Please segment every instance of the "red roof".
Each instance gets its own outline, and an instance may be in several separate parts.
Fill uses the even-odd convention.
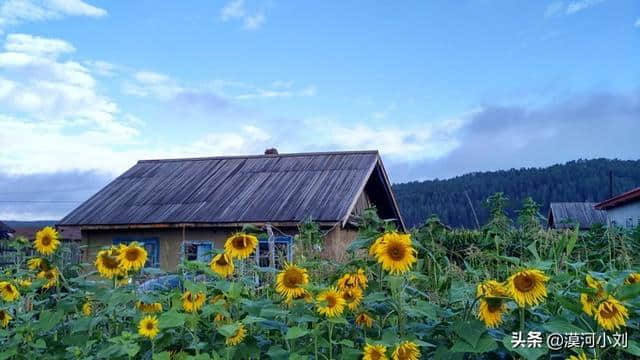
[[[640,187],[639,187],[623,193],[615,196],[609,199],[603,201],[595,205],[595,209],[596,208],[600,210],[604,210],[616,207],[633,201],[640,200]]]

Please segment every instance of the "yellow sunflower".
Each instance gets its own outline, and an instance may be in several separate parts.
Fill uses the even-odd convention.
[[[4,328],[6,328],[12,318],[6,310],[0,310],[0,325]]]
[[[358,287],[364,290],[367,288],[367,278],[365,274],[364,269],[358,269],[357,272],[344,274],[338,281],[337,285],[339,290],[344,290],[356,287]]]
[[[224,247],[226,252],[231,258],[235,258],[244,259],[250,256],[255,250],[258,243],[258,239],[255,236],[243,233],[236,233],[227,239]]]
[[[60,243],[58,239],[58,233],[54,228],[47,226],[42,229],[36,233],[36,237],[34,242],[34,246],[36,250],[40,253],[45,255],[49,255],[53,253],[58,247]]]
[[[119,257],[120,253],[118,249],[113,246],[111,249],[99,251],[96,257],[95,265],[97,269],[101,276],[106,278],[111,279],[116,276],[122,276],[124,272],[120,264]]]
[[[18,290],[14,285],[9,282],[5,281],[1,281],[0,284],[0,294],[5,302],[12,302],[19,298],[20,294]]]
[[[234,267],[233,260],[230,256],[225,253],[222,253],[217,255],[211,260],[210,265],[211,270],[219,275],[224,278],[231,275],[234,271]]]
[[[25,279],[27,278],[19,280],[18,284],[21,286],[19,287],[28,288],[32,285],[32,281],[29,279]]]
[[[388,357],[386,355],[387,349],[385,345],[366,344],[363,350],[363,360],[388,360]]]
[[[90,316],[92,313],[92,305],[90,301],[86,301],[82,306],[82,311],[83,315],[88,316]]]
[[[491,297],[505,297],[507,294],[507,290],[503,283],[497,281],[492,279],[486,280],[477,285],[476,291],[477,297],[484,297],[482,296]]]
[[[238,325],[237,329],[234,334],[226,338],[226,342],[225,340],[226,345],[233,346],[240,344],[242,342],[246,335],[246,331],[243,324],[242,323],[238,323]]]
[[[587,286],[593,289],[597,290],[596,294],[581,293],[580,300],[582,305],[582,309],[587,315],[591,316],[595,313],[597,304],[601,301],[607,298],[607,294],[604,290],[604,283],[601,281],[595,279],[587,274],[585,279]]]
[[[640,273],[632,273],[626,278],[624,283],[627,285],[635,284],[636,283],[640,283]]]
[[[194,295],[189,291],[185,291],[182,297],[182,303],[183,309],[187,312],[195,312],[199,310],[203,305],[205,301],[205,294],[201,292]]]
[[[361,288],[356,287],[349,289],[340,291],[342,298],[344,299],[349,310],[354,311],[358,308],[363,298],[363,294]]]
[[[486,327],[490,328],[494,328],[501,324],[503,320],[502,318],[504,313],[507,311],[507,306],[504,302],[499,299],[491,298],[484,298],[479,301],[478,312],[477,317],[484,322]]]
[[[49,267],[46,260],[41,258],[32,258],[27,261],[27,265],[29,270],[37,270],[44,271],[48,270]]]
[[[285,301],[286,301],[286,303],[290,305],[296,300],[303,300],[307,303],[309,303],[313,302],[313,297],[311,293],[308,290],[304,289],[304,292],[300,295],[292,297],[287,297]]]
[[[145,316],[139,323],[138,330],[138,334],[147,338],[152,339],[156,337],[159,333],[158,322],[157,318],[154,316]]]
[[[588,360],[586,353],[582,352],[578,355],[572,355],[567,358],[567,360]]]
[[[161,312],[163,309],[162,304],[157,302],[153,303],[147,303],[140,301],[138,301],[136,305],[137,309],[143,313],[150,314]]]
[[[510,276],[507,281],[508,293],[516,302],[520,307],[531,306],[535,306],[544,300],[547,296],[546,283],[549,279],[543,272],[537,269],[525,269]]]
[[[128,245],[122,246],[119,250],[118,260],[121,266],[124,271],[132,270],[137,271],[141,269],[145,264],[147,260],[147,254],[146,250],[135,242],[133,242]]]
[[[412,265],[417,261],[416,252],[411,243],[411,239],[409,234],[390,233],[385,236],[384,241],[376,248],[376,256],[383,269],[393,274],[401,274],[409,271]]]
[[[47,289],[56,286],[58,282],[59,272],[55,267],[48,270],[39,272],[37,275],[37,278],[42,279],[46,279],[47,281],[42,287],[42,288]]]
[[[364,312],[360,314],[355,318],[355,323],[360,326],[363,327],[372,328],[374,319],[371,317],[365,312]]]
[[[305,294],[305,290],[303,287],[309,283],[309,277],[306,269],[304,269],[292,264],[286,264],[283,270],[279,272],[276,278],[276,291],[285,298],[295,298]]]
[[[410,341],[405,341],[397,346],[392,355],[392,360],[418,360],[420,357],[420,351],[417,345]]]
[[[343,313],[346,302],[339,292],[336,288],[332,287],[320,293],[316,298],[318,302],[317,307],[317,311],[321,314],[325,315],[328,317],[334,317],[339,316]]]
[[[595,313],[595,319],[600,326],[605,329],[611,331],[616,330],[621,327],[626,325],[626,321],[629,317],[627,308],[610,294],[608,298],[599,304]]]

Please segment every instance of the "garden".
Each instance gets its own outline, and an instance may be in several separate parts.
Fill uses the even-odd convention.
[[[63,264],[64,247],[54,228],[43,228],[32,243],[20,237],[11,241],[16,250],[35,249],[34,255],[18,259],[14,265],[3,268],[0,277],[0,359],[363,359],[367,360],[468,359],[630,359],[640,357],[639,310],[640,300],[640,229],[629,231],[613,227],[595,226],[590,231],[545,229],[541,224],[538,205],[531,199],[525,200],[515,223],[505,215],[505,197],[499,193],[486,200],[492,217],[480,230],[450,229],[434,217],[407,233],[399,232],[392,221],[381,220],[371,208],[358,217],[358,236],[349,246],[344,264],[322,258],[322,230],[310,220],[302,224],[294,241],[294,259],[279,269],[257,267],[253,256],[262,230],[249,226],[228,238],[223,249],[215,249],[210,262],[184,261],[176,275],[178,286],[141,286],[145,280],[168,275],[146,266],[147,252],[137,243],[101,248],[90,264]]]

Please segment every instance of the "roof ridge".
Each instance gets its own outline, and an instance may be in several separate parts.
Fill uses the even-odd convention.
[[[267,155],[263,154],[257,155],[242,155],[222,156],[200,157],[178,158],[154,159],[147,159],[139,160],[138,163],[155,162],[191,161],[221,160],[232,159],[245,159],[266,158],[289,157],[321,156],[324,155],[344,155],[367,154],[379,154],[379,150],[353,150],[351,151],[338,151],[316,152],[287,153],[283,153],[276,155],[271,154]]]

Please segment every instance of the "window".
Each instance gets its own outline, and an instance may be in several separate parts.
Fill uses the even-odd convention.
[[[276,269],[281,269],[285,262],[292,262],[292,242],[293,238],[290,236],[279,236],[274,238],[275,265]],[[269,248],[268,239],[264,237],[259,238],[258,255],[259,267],[269,267]]]
[[[113,239],[113,245],[124,244],[128,244],[132,242],[136,242],[140,244],[144,247],[147,252],[147,262],[145,263],[145,267],[159,267],[159,242],[157,237],[147,238],[141,238],[123,237]]]
[[[183,246],[183,259],[189,261],[195,261],[208,262],[211,260],[211,256],[213,248],[212,242],[208,241],[186,241]]]
[[[628,218],[626,221],[626,228],[632,228],[633,226],[633,218]]]

